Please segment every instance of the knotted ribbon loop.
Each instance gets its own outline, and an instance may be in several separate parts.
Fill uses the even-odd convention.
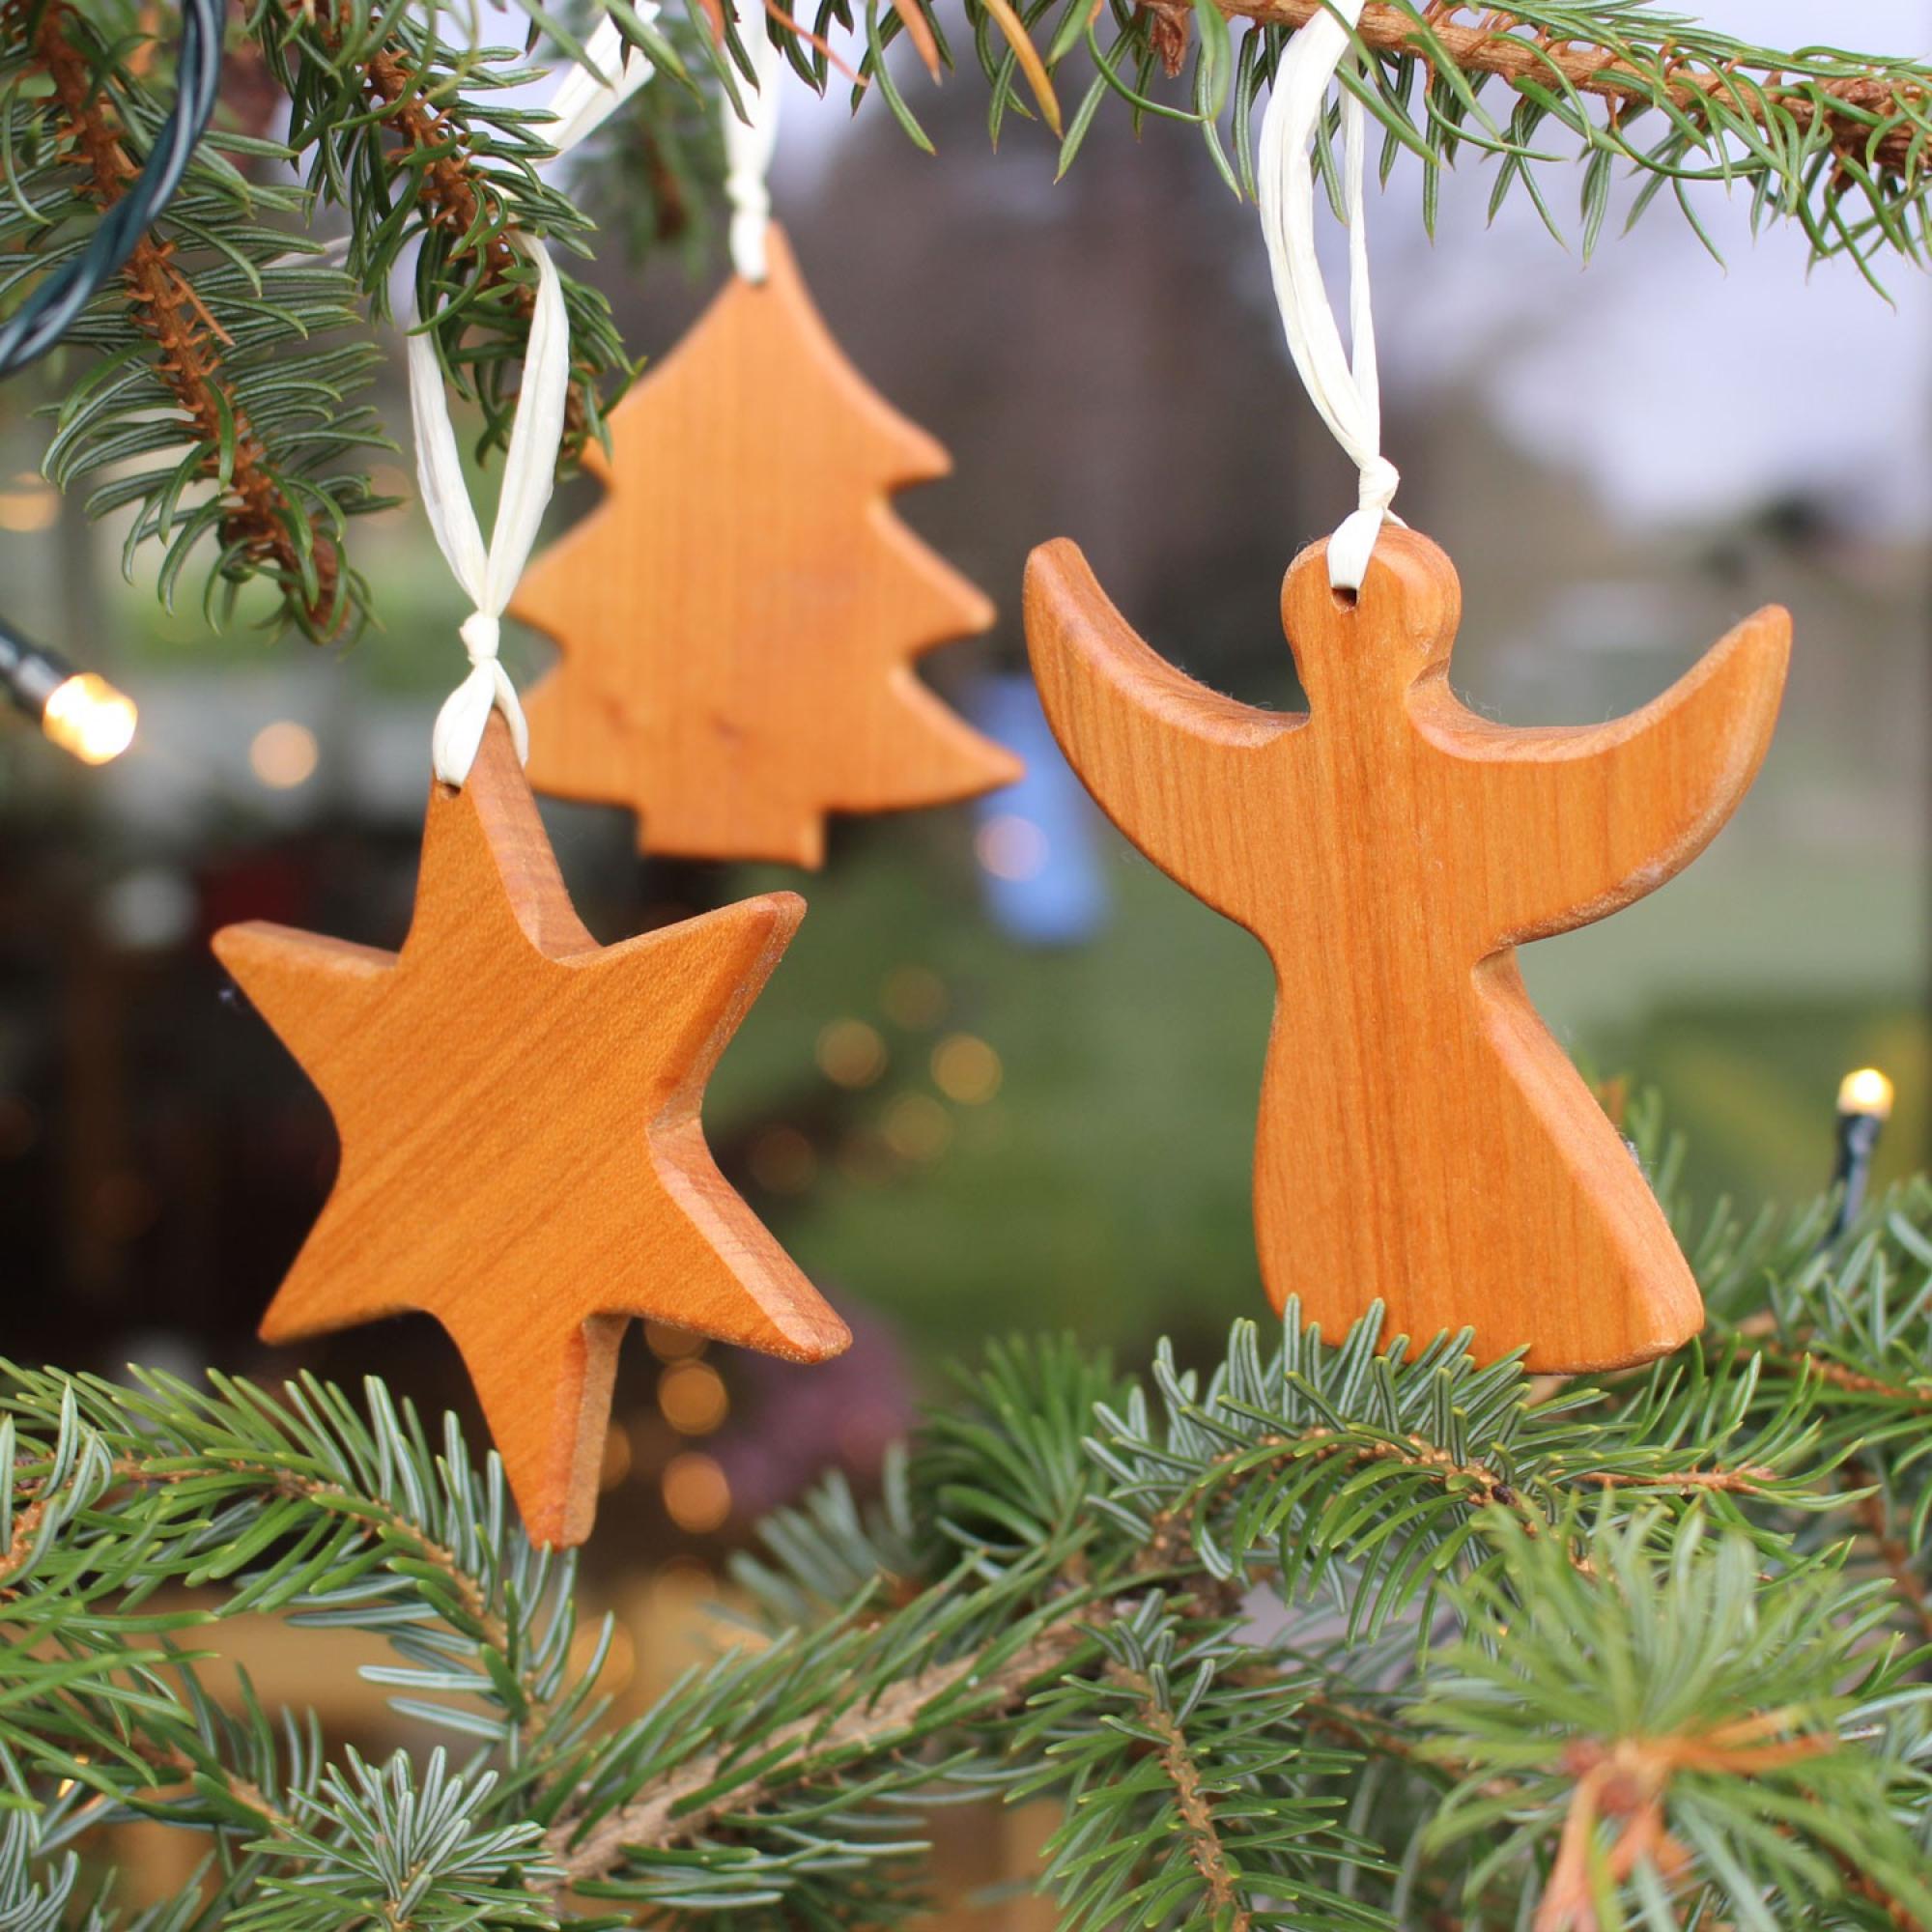
[[[570,374],[569,324],[559,277],[547,252],[536,239],[513,230],[508,239],[535,266],[537,283],[523,377],[492,534],[487,547],[465,481],[435,346],[419,326],[408,337],[408,363],[418,478],[423,504],[439,548],[474,609],[459,629],[472,668],[440,710],[431,740],[437,780],[459,787],[469,775],[493,708],[505,714],[520,759],[527,757],[527,728],[514,687],[497,658],[501,616],[525,566],[552,495],[565,421]],[[615,22],[606,18],[585,44],[597,73],[574,67],[552,98],[559,120],[558,152],[575,145],[651,75],[651,63],[635,49],[626,51]],[[651,18],[658,9],[646,3],[639,10]]]
[[[777,135],[782,63],[779,48],[771,42],[762,0],[736,0],[734,19],[754,70],[755,91],[740,86],[746,115],[741,118],[726,96],[720,110],[726,169],[724,187],[730,212],[729,249],[734,271],[747,282],[763,283],[767,272],[765,240],[772,208],[768,180]]]
[[[1311,150],[1331,82],[1345,62],[1361,69],[1350,40],[1364,0],[1334,0],[1333,11],[1318,14],[1292,37],[1276,74],[1261,130],[1258,183],[1261,215],[1274,287],[1291,356],[1322,419],[1360,472],[1358,507],[1338,528],[1326,552],[1331,584],[1338,589],[1358,589],[1380,526],[1395,519],[1390,507],[1400,482],[1399,472],[1380,453],[1380,409],[1365,228],[1366,117],[1360,99],[1345,88],[1342,98],[1343,191],[1350,244],[1350,347],[1345,353],[1338,323],[1327,297],[1315,245],[1316,183]]]
[[[497,658],[500,616],[518,582],[550,499],[563,429],[569,379],[568,325],[559,277],[542,245],[519,234],[511,238],[536,267],[538,279],[524,373],[493,530],[487,549],[465,483],[434,343],[421,329],[409,337],[412,408],[421,497],[439,547],[475,611],[460,628],[472,669],[440,709],[433,731],[432,750],[436,777],[446,784],[461,785],[468,776],[493,707],[503,710],[521,757],[527,754],[527,731],[514,689]]]

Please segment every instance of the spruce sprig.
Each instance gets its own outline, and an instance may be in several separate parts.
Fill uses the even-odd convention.
[[[94,518],[130,510],[123,562],[147,544],[160,547],[159,596],[171,606],[191,554],[213,563],[204,595],[212,617],[245,583],[264,579],[278,592],[280,616],[313,637],[353,632],[366,610],[366,588],[344,555],[349,519],[383,506],[361,469],[365,449],[387,444],[361,396],[381,351],[360,335],[355,288],[301,232],[307,198],[263,178],[286,154],[274,143],[219,129],[202,143],[165,217],[80,315],[55,366],[66,384],[43,470],[61,488],[95,479],[85,509]],[[167,111],[163,67],[127,0],[81,8],[67,0],[20,0],[5,9],[1,65],[0,304],[83,249],[99,211],[121,196]]]

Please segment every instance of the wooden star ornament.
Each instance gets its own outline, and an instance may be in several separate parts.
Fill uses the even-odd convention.
[[[657,1320],[801,1362],[823,1360],[847,1347],[849,1332],[715,1168],[698,1118],[705,1082],[803,918],[794,895],[768,894],[602,949],[576,918],[501,717],[493,717],[464,788],[431,785],[413,920],[399,954],[257,922],[221,929],[213,950],[328,1101],[341,1143],[340,1170],[327,1203],[261,1324],[265,1341],[281,1343],[417,1309],[434,1314],[458,1344],[531,1537],[548,1545],[581,1543],[591,1525],[620,1336],[631,1317]]]
[[[606,500],[528,565],[509,611],[555,639],[562,661],[527,696],[531,784],[557,797],[627,805],[639,814],[640,850],[698,857],[822,864],[827,812],[869,813],[960,800],[1016,781],[1020,763],[955,715],[915,673],[914,659],[936,644],[987,629],[992,605],[892,515],[889,491],[948,472],[947,454],[870,389],[840,352],[811,303],[787,244],[776,227],[767,230],[768,279],[757,285],[734,276],[686,338],[610,412],[611,457],[592,444],[584,464],[607,484]]]
[[[1752,781],[1774,730],[1789,655],[1789,617],[1773,608],[1747,619],[1659,699],[1629,717],[1594,726],[1512,729],[1465,710],[1446,682],[1461,592],[1450,559],[1421,535],[1387,526],[1355,599],[1330,589],[1323,544],[1304,552],[1288,572],[1280,609],[1310,706],[1307,715],[1254,710],[1195,684],[1133,634],[1068,542],[1036,551],[1025,588],[1028,641],[1047,715],[1070,761],[1122,833],[1184,887],[1263,940],[1278,980],[1255,1151],[1254,1212],[1264,1281],[1278,1310],[1292,1294],[1332,1340],[1378,1298],[1395,1332],[1423,1341],[1467,1325],[1484,1360],[1525,1347],[1531,1370],[1573,1371],[1626,1366],[1669,1350],[1702,1326],[1698,1290],[1639,1165],[1534,1010],[1518,973],[1514,947],[1611,914],[1669,879],[1713,838]]]

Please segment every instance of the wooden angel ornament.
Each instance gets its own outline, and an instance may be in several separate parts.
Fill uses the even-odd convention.
[[[1673,1349],[1702,1325],[1700,1295],[1638,1163],[1529,1004],[1513,948],[1614,913],[1674,875],[1712,839],[1750,784],[1772,737],[1786,670],[1790,622],[1776,608],[1747,618],[1658,700],[1605,725],[1514,730],[1465,710],[1446,681],[1461,591],[1450,560],[1423,536],[1383,527],[1356,597],[1332,590],[1322,543],[1303,552],[1286,575],[1281,616],[1310,705],[1305,716],[1256,710],[1203,688],[1156,655],[1121,618],[1072,544],[1055,541],[1033,554],[1024,600],[1031,655],[1048,717],[1070,761],[1122,833],[1179,884],[1262,939],[1278,980],[1255,1154],[1255,1218],[1263,1279],[1278,1310],[1292,1294],[1332,1340],[1378,1297],[1395,1332],[1421,1340],[1468,1325],[1484,1360],[1525,1345],[1531,1370],[1572,1371],[1631,1365]]]
[[[815,310],[780,231],[766,229],[764,280],[733,276],[691,333],[611,412],[611,457],[592,446],[585,462],[607,484],[607,499],[531,563],[510,610],[557,642],[563,661],[528,696],[531,783],[554,796],[627,805],[639,816],[639,848],[665,854],[821,864],[827,812],[874,812],[959,800],[1013,781],[1018,762],[961,720],[914,673],[914,659],[936,644],[983,631],[994,618],[991,604],[892,517],[888,492],[948,472],[945,451],[883,402],[844,358]]]
[[[652,1318],[802,1363],[843,1350],[849,1332],[716,1170],[698,1118],[706,1079],[800,923],[804,903],[791,894],[765,895],[602,949],[572,909],[502,718],[493,716],[463,789],[432,784],[413,919],[399,954],[259,923],[229,926],[214,937],[215,952],[327,1098],[342,1142],[332,1194],[261,1325],[265,1341],[286,1342],[415,1309],[435,1314],[462,1350],[530,1536],[546,1544],[580,1543],[591,1524],[620,1335],[631,1317]]]

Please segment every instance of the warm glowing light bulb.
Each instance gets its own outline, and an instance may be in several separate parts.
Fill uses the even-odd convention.
[[[1836,1108],[1840,1114],[1867,1116],[1883,1121],[1889,1119],[1892,1110],[1894,1095],[1893,1084],[1886,1074],[1874,1067],[1865,1067],[1847,1074],[1840,1085]]]
[[[85,763],[99,766],[119,756],[129,747],[135,733],[137,715],[135,703],[96,672],[81,672],[69,676],[48,696],[41,721],[46,737]]]

